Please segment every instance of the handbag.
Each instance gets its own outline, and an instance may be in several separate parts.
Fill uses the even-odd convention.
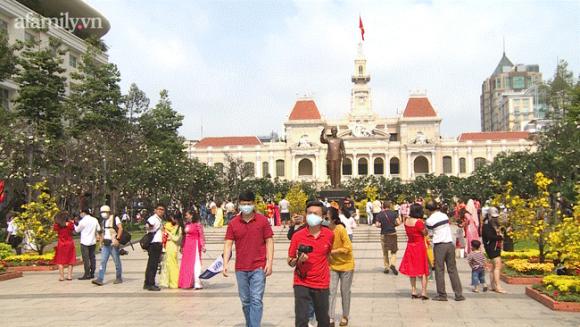
[[[155,234],[155,232],[148,232],[140,239],[139,243],[140,245],[143,250],[148,250],[151,244]]]

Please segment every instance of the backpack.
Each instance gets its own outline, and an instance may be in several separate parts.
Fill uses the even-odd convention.
[[[125,245],[129,243],[131,240],[131,235],[124,227],[120,236],[121,237],[116,237],[121,245]],[[118,227],[115,223],[116,221],[116,217],[113,217],[112,226],[113,227],[105,227],[106,225],[107,219],[105,222],[103,227],[106,228],[113,228],[116,234],[118,234]]]
[[[156,232],[162,227],[161,220],[160,222],[161,226],[156,230],[155,231],[146,233],[140,240],[139,243],[142,249],[146,251],[148,250],[152,242]],[[159,218],[158,218],[158,219],[162,220]]]

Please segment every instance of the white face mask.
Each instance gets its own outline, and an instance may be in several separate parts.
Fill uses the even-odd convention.
[[[105,219],[108,218],[109,214],[106,212],[102,212],[101,215],[101,217]]]

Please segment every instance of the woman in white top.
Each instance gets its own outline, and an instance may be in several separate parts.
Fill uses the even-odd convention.
[[[347,209],[343,207],[340,214],[339,215],[341,222],[345,225],[348,236],[352,242],[353,239],[353,231],[357,226],[356,221],[353,216],[352,218],[350,214],[350,213]]]

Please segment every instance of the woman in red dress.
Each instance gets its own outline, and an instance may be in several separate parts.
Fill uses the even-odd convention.
[[[73,266],[76,262],[75,244],[73,239],[74,223],[70,219],[68,212],[62,211],[55,216],[54,230],[58,233],[58,242],[55,251],[55,255],[52,263],[58,265],[60,277],[59,281],[64,281],[64,265],[68,266],[67,280],[71,282],[72,276]]]
[[[404,225],[408,240],[407,246],[399,268],[400,272],[410,277],[411,289],[412,292],[411,297],[414,299],[420,299],[427,300],[427,280],[429,273],[429,269],[427,253],[427,249],[425,243],[425,236],[427,233],[423,220],[423,207],[416,203],[410,206],[409,218],[405,220]],[[416,282],[417,277],[421,277],[421,296],[417,295]]]

